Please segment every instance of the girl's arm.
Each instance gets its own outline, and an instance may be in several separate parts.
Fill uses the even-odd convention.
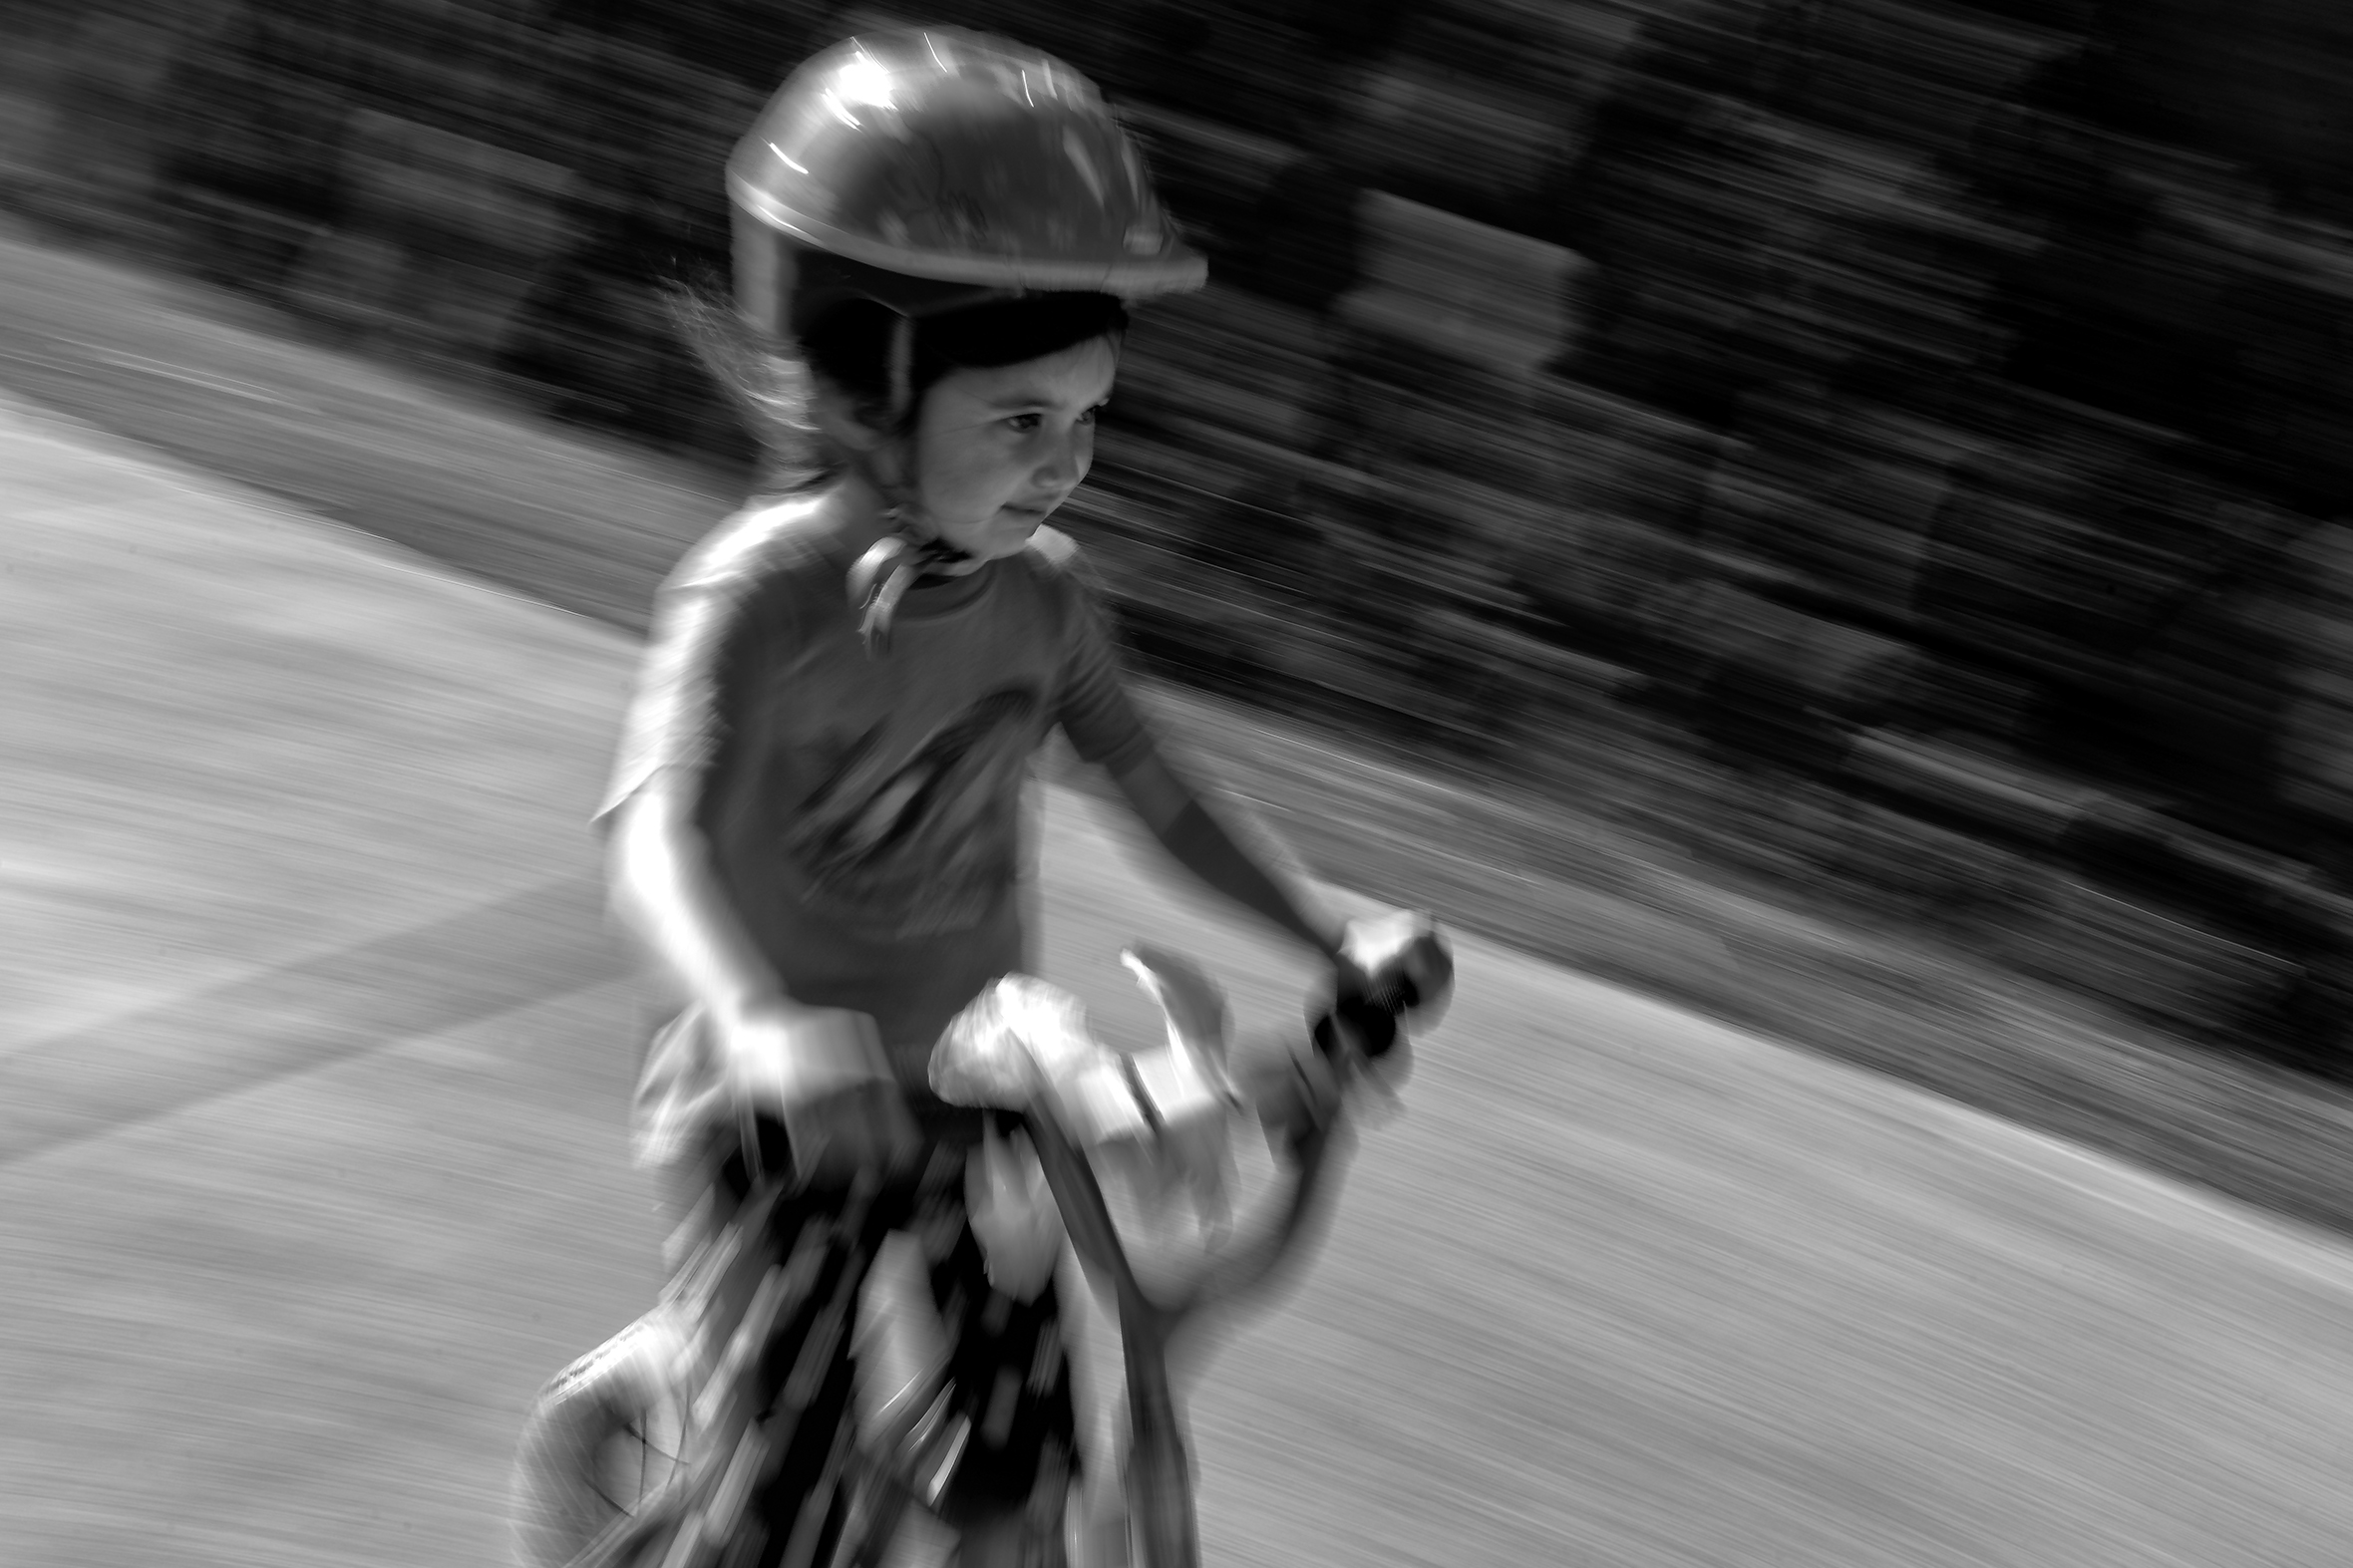
[[[806,1174],[843,1175],[860,1167],[891,1167],[911,1157],[919,1144],[915,1128],[894,1088],[888,1061],[867,1015],[798,1002],[749,933],[713,868],[708,841],[697,825],[684,791],[656,783],[630,797],[619,809],[609,850],[612,908],[709,1017],[722,1070],[744,1105],[776,1115],[788,1130],[796,1161]]]
[[[617,811],[608,847],[609,900],[616,915],[661,963],[685,1000],[699,1003],[716,1018],[729,1019],[793,1005],[782,980],[747,931],[713,869],[708,843],[693,819],[692,801],[679,789],[657,782],[629,797]]]
[[[1356,973],[1345,949],[1347,926],[1313,900],[1302,877],[1287,874],[1268,863],[1270,855],[1253,851],[1205,807],[1192,788],[1170,768],[1120,676],[1114,640],[1099,584],[1080,566],[1075,544],[1051,529],[1040,529],[1041,552],[1077,578],[1076,621],[1057,718],[1080,758],[1101,762],[1148,829],[1178,862],[1217,892],[1286,931],[1333,962],[1344,984]]]
[[[1117,786],[1150,831],[1176,859],[1215,891],[1287,931],[1337,965],[1344,964],[1345,923],[1324,908],[1294,879],[1280,875],[1241,843],[1206,807],[1155,748],[1113,776]]]

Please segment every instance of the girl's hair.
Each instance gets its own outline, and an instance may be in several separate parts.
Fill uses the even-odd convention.
[[[1098,337],[1120,337],[1128,325],[1127,311],[1117,297],[1092,293],[1047,293],[991,302],[913,321],[905,369],[905,406],[893,417],[891,357],[899,316],[878,302],[854,299],[827,311],[801,334],[798,358],[780,352],[746,325],[725,296],[708,286],[679,285],[670,290],[670,312],[684,340],[725,391],[760,442],[766,459],[756,490],[768,494],[788,494],[824,483],[845,461],[819,430],[811,404],[820,378],[846,393],[861,418],[878,427],[910,428],[927,389],[956,369],[997,369],[1054,354]]]

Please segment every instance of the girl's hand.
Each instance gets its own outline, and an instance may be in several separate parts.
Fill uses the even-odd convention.
[[[1429,915],[1401,911],[1382,916],[1347,921],[1336,960],[1338,996],[1344,1001],[1364,1000],[1401,1016],[1404,1022],[1417,1027],[1433,1027],[1444,1012],[1452,992],[1454,965],[1451,949]]]
[[[919,1151],[919,1134],[897,1086],[871,1017],[860,1012],[772,1001],[720,1015],[718,1032],[724,1070],[740,1107],[780,1120],[787,1130],[801,1176],[829,1184],[844,1180],[859,1170],[892,1171],[912,1161]]]
[[[1318,1048],[1327,1054],[1341,1049],[1343,1041],[1368,1062],[1384,1062],[1410,1031],[1436,1025],[1452,995],[1453,954],[1430,916],[1401,912],[1346,922],[1332,956],[1335,972],[1331,1014],[1315,1028]]]

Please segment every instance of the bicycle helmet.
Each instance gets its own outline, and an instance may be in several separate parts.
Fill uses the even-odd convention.
[[[1183,242],[1159,202],[1140,154],[1091,81],[1051,56],[1000,39],[943,27],[855,36],[813,57],[783,85],[735,151],[728,169],[739,307],[764,334],[796,338],[834,304],[869,299],[904,317],[920,317],[1026,293],[1102,293],[1126,299],[1198,288],[1206,279],[1206,259]]]

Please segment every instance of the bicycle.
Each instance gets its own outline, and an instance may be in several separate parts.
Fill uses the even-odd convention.
[[[926,1143],[934,1172],[979,1146],[997,1117],[1026,1133],[1063,1230],[1088,1280],[1115,1309],[1124,1360],[1127,1442],[1120,1478],[1130,1561],[1138,1568],[1198,1568],[1192,1469],[1167,1359],[1172,1340],[1209,1308],[1233,1308],[1304,1254],[1337,1182],[1351,1096],[1362,1086],[1391,1086],[1407,1065],[1402,1018],[1442,1007],[1452,967],[1430,934],[1439,962],[1389,976],[1373,995],[1330,1002],[1313,1015],[1304,1049],[1276,1049],[1238,1079],[1229,1068],[1223,995],[1195,966],[1142,945],[1122,957],[1162,1012],[1167,1038],[1156,1050],[1123,1055],[1094,1038],[1075,999],[1034,977],[1007,976],[968,1007],[933,1051]],[[677,1274],[657,1311],[550,1383],[525,1441],[525,1473],[586,1476],[585,1489],[538,1503],[540,1513],[602,1504],[611,1514],[581,1542],[519,1520],[525,1561],[553,1568],[713,1568],[745,1559],[812,1568],[828,1517],[840,1518],[827,1568],[879,1564],[907,1509],[940,1505],[973,1434],[944,1388],[916,1371],[837,1426],[812,1495],[848,1498],[804,1511],[780,1545],[746,1512],[753,1495],[806,1435],[801,1424],[824,1395],[822,1366],[856,1319],[883,1238],[910,1214],[905,1185],[861,1175],[822,1246],[776,1226],[794,1178],[749,1126],[738,1144],[746,1195]],[[1198,1213],[1223,1198],[1232,1131],[1254,1119],[1290,1178],[1215,1245],[1193,1245],[1195,1265],[1177,1285],[1147,1288],[1131,1250],[1139,1243],[1170,1251],[1170,1235],[1122,1237],[1106,1188],[1120,1192],[1131,1221],[1176,1220],[1179,1190]],[[1032,1497],[1020,1562],[1062,1563],[1070,1493],[1048,1464]],[[769,1342],[792,1315],[810,1327],[791,1367],[775,1365]],[[615,1452],[638,1463],[635,1476],[613,1475]]]

